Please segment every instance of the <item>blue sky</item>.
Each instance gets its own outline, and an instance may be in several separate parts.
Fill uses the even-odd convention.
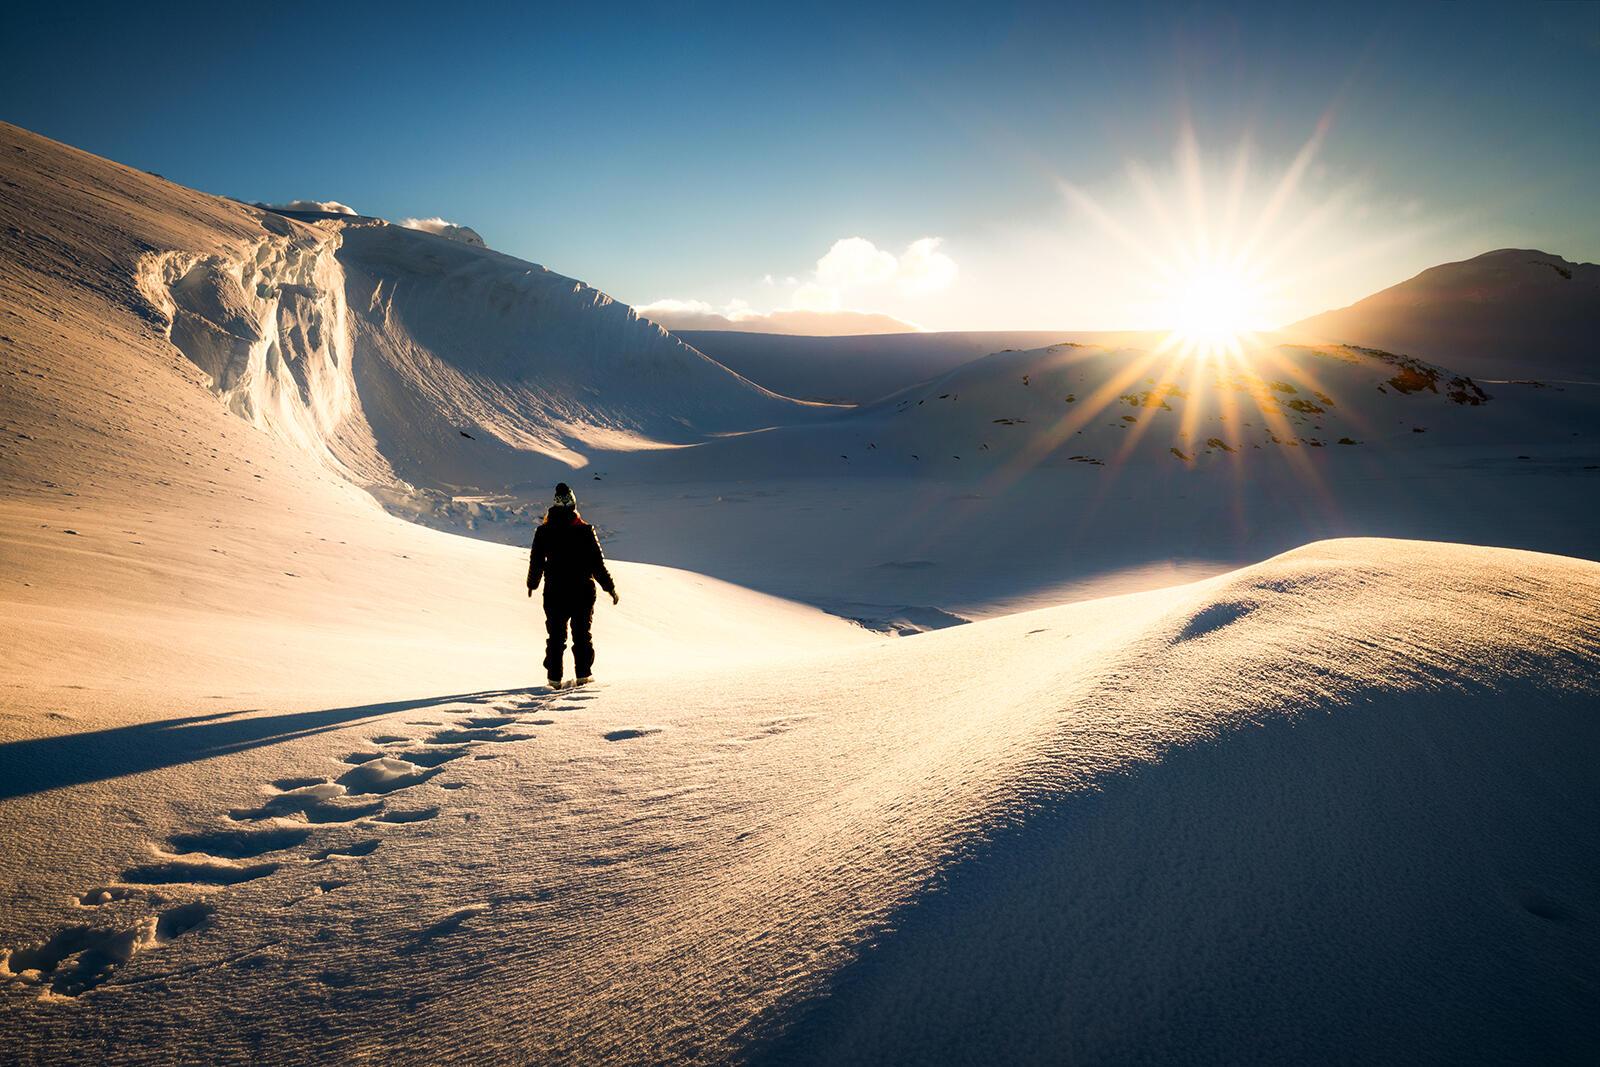
[[[189,185],[249,200],[336,199],[383,218],[437,215],[478,228],[492,246],[586,280],[635,305],[667,299],[749,314],[795,305],[882,311],[934,329],[1158,326],[1164,300],[1152,261],[1192,261],[1197,219],[1217,238],[1228,181],[1247,142],[1234,231],[1249,229],[1319,127],[1324,131],[1266,229],[1267,318],[1295,317],[1349,301],[1434,263],[1508,245],[1541,247],[1573,259],[1600,260],[1600,4],[1555,6],[1269,6],[855,5],[811,8],[682,3],[656,6],[268,6],[44,7],[11,15],[0,93],[6,120]],[[818,261],[842,238],[860,238],[889,260],[819,274]],[[905,250],[932,237],[939,271],[917,275]],[[1182,164],[1186,131],[1192,131],[1195,167]]]

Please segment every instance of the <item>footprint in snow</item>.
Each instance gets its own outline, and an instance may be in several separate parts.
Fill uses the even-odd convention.
[[[428,719],[408,724],[439,728],[422,743],[401,735],[378,735],[368,740],[377,746],[415,745],[409,749],[351,752],[342,761],[351,768],[334,781],[312,776],[280,777],[267,785],[274,793],[258,806],[230,809],[227,818],[237,823],[290,820],[304,825],[259,828],[235,827],[176,833],[165,839],[161,861],[127,867],[117,883],[90,889],[72,899],[75,907],[102,908],[141,898],[160,904],[148,887],[195,886],[218,889],[266,878],[283,867],[278,861],[246,862],[304,845],[316,829],[363,821],[398,826],[430,821],[440,814],[439,806],[388,810],[382,797],[425,783],[441,771],[445,763],[469,755],[473,743],[530,740],[533,735],[508,733],[503,727],[527,723],[506,715],[484,715],[471,704],[453,711],[467,728],[449,728]],[[41,990],[41,995],[74,998],[104,983],[139,953],[162,947],[208,924],[216,907],[203,901],[172,907],[124,927],[66,926],[41,943],[0,949],[0,981]],[[411,951],[452,933],[491,905],[481,904],[459,909],[420,931]],[[308,857],[319,862],[365,857],[381,847],[376,838],[320,849]],[[317,883],[314,894],[325,894],[350,884],[347,880],[325,879]],[[562,710],[579,710],[593,695],[570,693]],[[654,729],[614,731],[608,741],[658,732]],[[522,710],[549,709],[548,697],[519,703]],[[467,782],[437,783],[445,790],[461,789]],[[540,718],[530,725],[551,725],[554,721]],[[481,752],[476,759],[493,759],[495,755]]]
[[[603,735],[605,740],[612,742],[639,738],[663,732],[661,727],[643,727],[614,730]]]
[[[294,847],[306,841],[312,832],[308,829],[286,828],[259,830],[229,828],[209,831],[174,834],[167,838],[167,850],[178,855],[202,853],[207,856],[228,859],[248,859]]]
[[[41,995],[75,998],[104,983],[141,952],[158,949],[204,926],[215,912],[214,907],[204,901],[174,907],[122,928],[92,927],[88,925],[68,926],[40,944],[0,950],[0,977],[19,985],[41,989]]]
[[[424,767],[437,767],[447,762],[464,757],[471,751],[469,747],[464,745],[430,747],[403,751],[393,754],[400,759]]]
[[[410,954],[421,950],[434,940],[455,934],[470,920],[490,911],[492,906],[486,903],[479,903],[466,906],[458,909],[418,931],[412,943],[399,950],[403,953]]]
[[[346,845],[328,847],[312,854],[310,858],[316,861],[323,861],[335,859],[357,858],[368,855],[374,852],[380,847],[381,843],[378,839],[369,839]]]
[[[431,820],[437,817],[440,812],[440,807],[432,806],[418,809],[406,810],[391,810],[374,818],[374,822],[397,825],[414,823]]]
[[[324,780],[314,780],[315,784],[302,786],[280,793],[256,808],[238,808],[230,810],[228,817],[237,822],[254,822],[280,818],[299,818],[308,823],[319,825],[353,822],[376,814],[383,809],[383,801],[351,802],[345,798],[346,787]]]
[[[474,728],[492,728],[501,727],[518,722],[515,718],[507,716],[478,716],[464,719],[463,723],[467,726]]]
[[[392,756],[385,756],[378,759],[361,763],[339,777],[335,784],[342,786],[349,795],[383,795],[420,784],[440,772],[438,767],[426,768]]]
[[[500,728],[476,728],[472,729],[446,729],[435,732],[426,740],[429,745],[445,745],[475,742],[501,743],[534,739],[533,735],[511,734]]]
[[[226,861],[194,860],[179,860],[134,866],[122,872],[121,881],[125,883],[148,885],[186,885],[219,886],[235,885],[270,875],[280,868],[278,863],[240,864]]]

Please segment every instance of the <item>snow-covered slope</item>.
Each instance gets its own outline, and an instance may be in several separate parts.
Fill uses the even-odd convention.
[[[1554,557],[1432,543],[1330,541],[1196,586],[1051,609],[765,667],[616,682],[569,696],[525,692],[460,694],[372,707],[51,737],[11,746],[4,835],[15,844],[0,935],[10,976],[0,1007],[20,1058],[330,1060],[365,1054],[395,1061],[956,1061],[1574,1058],[1596,1048],[1597,882],[1600,566]],[[161,736],[167,759],[139,758]],[[52,825],[48,846],[26,829]]]
[[[0,151],[5,151],[8,214],[25,221],[36,204],[56,240],[43,254],[80,250],[94,265],[97,291],[122,314],[139,315],[203,372],[208,385],[234,414],[328,463],[359,484],[393,491],[502,485],[536,477],[541,484],[584,462],[587,450],[670,447],[810,416],[817,409],[778,397],[727,370],[597,290],[538,266],[439,234],[339,212],[270,211],[199,194],[9,127],[0,128]],[[19,267],[38,262],[39,228],[23,224],[9,236]],[[145,235],[97,249],[100,235],[124,227],[130,208],[143,211]]]
[[[1499,249],[1461,262],[1438,265],[1348,307],[1322,313],[1285,328],[1285,333],[1298,337],[1385,347],[1444,363],[1465,373],[1491,379],[1543,379],[1600,382],[1600,265],[1568,261],[1557,255],[1530,249]]]
[[[1242,361],[1181,360],[1176,352],[1070,345],[990,354],[915,388],[828,421],[711,441],[684,451],[602,457],[588,495],[607,509],[619,546],[645,559],[696,569],[861,617],[893,618],[909,607],[973,616],[1182,580],[1329,536],[1377,535],[1493,543],[1593,557],[1600,545],[1600,388],[1503,383],[1489,386],[1403,355],[1348,347],[1281,344],[1253,350]]]
[[[341,224],[338,255],[351,308],[359,392],[381,450],[403,477],[420,486],[492,487],[538,479],[541,489],[599,449],[625,451],[686,445],[711,434],[753,429],[803,417],[811,410],[766,391],[732,373],[596,290],[520,260],[418,231],[370,221]]]
[[[870,424],[883,438],[871,452],[916,450],[921,462],[937,464],[988,459],[979,453],[995,452],[1003,464],[1016,457],[1029,464],[1161,462],[1212,464],[1246,452],[1400,443],[1410,445],[1418,433],[1437,432],[1443,420],[1463,438],[1483,439],[1484,416],[1459,416],[1455,409],[1488,406],[1491,396],[1469,378],[1403,356],[1359,348],[1277,346],[1254,351],[1248,359],[1181,359],[1158,350],[1112,349],[1066,344],[1038,350],[999,352],[880,403]]]
[[[468,542],[392,519],[353,483],[393,477],[368,428],[354,383],[357,332],[343,306],[336,233],[188,190],[4,126],[0,220],[0,593],[6,605],[0,628],[13,689],[0,733],[25,737],[66,725],[168,716],[200,706],[250,707],[253,693],[296,706],[520,684],[537,675],[542,625],[523,590],[522,551]],[[706,578],[621,565],[634,592],[619,615],[600,614],[601,640],[639,669],[723,660],[706,638],[743,632],[726,614],[727,601],[754,597]],[[793,642],[866,640],[854,626],[759,596],[771,621],[739,642],[742,651],[788,652]],[[427,234],[399,231],[412,240],[472,251]],[[762,399],[732,376],[693,356],[701,367]]]

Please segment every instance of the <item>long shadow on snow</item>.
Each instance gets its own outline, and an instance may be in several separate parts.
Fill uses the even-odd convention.
[[[1336,1062],[1591,1062],[1600,1045],[1600,886],[1592,861],[1600,847],[1600,716],[1595,685],[1564,687],[1557,681],[1362,694],[1355,704],[1323,705],[1170,749],[1161,759],[1079,791],[1049,796],[1028,816],[961,855],[882,925],[880,933],[804,1003],[769,1013],[747,1029],[743,1060],[764,1067],[807,1063]]]
[[[0,744],[0,800],[182,764],[333,730],[360,720],[453,703],[478,703],[529,692],[526,688],[442,695],[364,705],[270,715],[251,715],[244,710],[188,716],[102,730]]]

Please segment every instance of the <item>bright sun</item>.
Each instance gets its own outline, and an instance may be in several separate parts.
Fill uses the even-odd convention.
[[[1189,269],[1175,273],[1168,298],[1169,323],[1175,339],[1203,354],[1237,349],[1243,338],[1261,329],[1262,288],[1244,271],[1225,263],[1193,264]]]

